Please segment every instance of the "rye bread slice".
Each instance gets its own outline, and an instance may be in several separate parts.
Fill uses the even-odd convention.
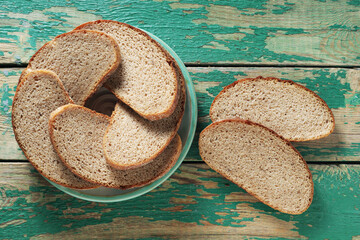
[[[305,161],[296,149],[287,141],[273,131],[261,125],[240,119],[233,119],[231,120],[225,120],[213,123],[206,128],[200,133],[199,142],[199,149],[201,157],[210,167],[228,179],[244,189],[259,200],[273,208],[285,213],[294,214],[300,214],[305,211],[311,204],[313,197],[313,187],[312,176]]]
[[[110,121],[109,117],[78,105],[69,104],[59,108],[52,113],[49,121],[50,127],[50,134],[53,145],[62,160],[74,174],[90,182],[107,187],[124,189],[143,186],[148,184],[163,176],[169,170],[174,166],[181,152],[181,138],[177,135],[163,153],[150,163],[139,168],[127,170],[119,170],[115,169],[108,164],[105,159],[102,144],[103,137]]]
[[[119,45],[122,58],[122,62],[117,70],[104,85],[117,96],[117,98],[129,106],[140,115],[149,120],[158,120],[168,117],[174,112],[178,99],[178,82],[176,76],[174,62],[173,58],[154,40],[146,33],[139,29],[124,23],[108,20],[99,20],[91,22],[85,23],[77,27],[75,30],[82,29],[87,29],[101,31],[113,37]]]
[[[178,76],[180,88],[180,94],[178,103],[173,114],[169,117],[161,120],[151,121],[143,118],[123,103],[117,103],[111,117],[111,122],[106,131],[103,144],[104,148],[105,156],[109,164],[116,168],[121,170],[135,168],[148,163],[157,157],[170,143],[180,126],[182,118],[184,113],[186,96],[184,79],[180,69],[177,66],[176,70]]]
[[[271,129],[289,141],[304,141],[317,139],[328,136],[334,130],[335,124],[334,116],[325,102],[316,94],[310,90],[302,86],[291,81],[286,81],[274,78],[266,78],[258,77],[239,80],[226,87],[217,95],[212,104],[210,110],[211,121],[215,122],[220,120],[238,118],[252,121],[263,125]]]
[[[81,30],[66,33],[59,35],[39,49],[32,57],[29,62],[27,69],[25,69],[20,77],[20,81],[25,74],[33,70],[42,69],[51,70],[57,74],[71,98],[76,104],[83,105],[85,102],[102,84],[117,68],[120,62],[120,53],[118,45],[113,38],[99,31]]]
[[[15,137],[20,147],[27,158],[32,164],[43,176],[56,183],[67,187],[80,189],[93,188],[94,184],[87,182],[76,176],[63,164],[54,150],[50,140],[48,128],[48,124],[50,113],[61,106],[72,102],[56,74],[50,71],[44,70],[35,70],[24,76],[17,88],[12,107],[12,123]]]

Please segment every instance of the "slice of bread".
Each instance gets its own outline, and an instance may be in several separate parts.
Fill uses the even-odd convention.
[[[150,121],[143,118],[137,114],[124,104],[120,103],[116,104],[115,109],[112,114],[111,118],[111,122],[105,134],[103,143],[105,156],[109,164],[118,169],[124,170],[125,169],[136,168],[149,162],[160,154],[167,146],[175,135],[180,126],[185,109],[186,93],[184,77],[179,67],[175,62],[175,67],[178,81],[179,91],[179,100],[175,110],[171,116],[162,120]]]
[[[334,116],[328,106],[320,97],[310,90],[302,86],[291,81],[286,81],[274,78],[265,78],[259,77],[252,79],[250,78],[237,81],[224,88],[216,97],[213,102],[210,109],[210,117],[213,122],[226,119],[239,118],[252,121],[263,125],[271,129],[289,141],[304,141],[317,139],[328,136],[334,130],[335,124]]]
[[[62,82],[66,90],[72,99],[77,104],[84,105],[85,102],[102,84],[117,68],[120,62],[120,53],[118,45],[113,38],[99,31],[81,30],[61,34],[51,41],[47,43],[34,54],[30,60],[27,68],[20,77],[20,82],[24,75],[32,70],[41,69],[53,70],[58,76]]]
[[[154,40],[147,34],[141,30],[127,24],[109,20],[98,20],[93,22],[89,22],[81,25],[74,30],[87,29],[101,31],[113,37],[119,45],[122,58],[122,62],[117,70],[104,85],[111,91],[123,102],[129,106],[140,115],[149,120],[159,120],[170,116],[175,109],[178,99],[178,82],[176,76],[173,58]]]
[[[271,130],[261,125],[248,121],[237,119],[225,120],[213,123],[206,128],[200,133],[199,142],[199,149],[201,157],[210,167],[254,196],[267,205],[282,212],[292,214],[299,214],[303,212],[310,206],[313,196],[313,187],[312,176],[305,162],[297,150],[287,141]]]
[[[48,129],[48,124],[50,113],[61,106],[72,102],[70,98],[65,91],[63,86],[56,74],[50,71],[44,70],[35,70],[24,76],[17,88],[12,107],[12,124],[16,140],[27,158],[32,164],[43,176],[56,183],[67,187],[81,189],[92,188],[96,185],[87,182],[76,176],[64,165],[55,152],[51,143]]]
[[[50,119],[50,134],[53,145],[62,160],[69,168],[74,173],[87,181],[107,187],[124,189],[142,186],[150,183],[163,176],[169,170],[173,167],[181,152],[181,138],[177,135],[165,151],[150,163],[142,167],[128,170],[117,170],[113,168],[106,162],[102,146],[102,140],[110,121],[109,117],[78,105],[69,104],[59,108],[52,113]]]

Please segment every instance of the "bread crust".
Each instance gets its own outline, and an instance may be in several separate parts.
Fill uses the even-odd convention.
[[[156,45],[159,50],[166,56],[166,60],[169,64],[172,70],[172,73],[175,79],[177,77],[176,74],[175,64],[176,62],[172,56],[156,41],[143,31],[137,28],[126,23],[116,21],[112,20],[95,20],[97,21],[88,22],[80,25],[73,30],[77,30],[82,29],[88,25],[101,23],[102,22],[111,23],[125,26],[135,31],[139,34],[145,37],[155,45]],[[176,107],[179,97],[179,92],[178,81],[176,82],[175,93],[171,105],[165,110],[161,112],[154,114],[146,114],[142,112],[137,109],[134,109],[131,105],[131,108],[141,116],[146,119],[153,121],[162,119],[170,116],[174,111]],[[104,86],[110,90],[116,97],[127,105],[130,106],[128,102],[122,97],[117,94],[105,83]]]
[[[24,77],[26,75],[30,72],[27,71],[30,69],[26,68],[24,69],[22,70],[24,71],[22,71],[18,81],[18,85],[19,85],[21,81]]]
[[[226,92],[233,87],[238,84],[247,81],[257,81],[261,80],[270,81],[285,82],[307,91],[308,92],[316,98],[320,100],[323,106],[330,114],[331,115],[332,127],[331,131],[325,134],[317,136],[317,137],[310,138],[294,139],[287,139],[293,142],[297,142],[315,140],[329,136],[334,130],[335,128],[335,119],[333,114],[331,110],[323,99],[315,93],[306,87],[296,83],[294,81],[288,80],[282,80],[277,78],[271,77],[264,78],[261,76],[259,76],[255,78],[247,78],[238,80],[234,82],[223,88],[223,89],[214,99],[211,105],[210,110],[210,114],[209,114],[212,121],[214,121],[213,115],[215,110],[213,108],[214,104],[222,94]]]
[[[89,33],[89,32],[104,36],[109,39],[112,43],[113,47],[115,48],[115,52],[116,56],[115,61],[112,65],[110,69],[101,76],[99,80],[95,83],[89,94],[80,104],[83,105],[85,104],[86,100],[88,100],[102,85],[116,70],[121,62],[121,59],[120,50],[119,46],[114,38],[100,31],[93,30],[89,30],[83,29],[85,30],[78,30],[65,33],[62,34],[57,36],[52,40],[44,44],[30,59],[27,68],[23,70],[22,74],[20,75],[19,82],[20,82],[27,72],[27,71],[31,70],[35,70],[36,69],[31,69],[31,66],[32,62],[37,55],[38,54],[45,48],[55,43],[57,39],[65,37],[74,33],[74,32],[78,32]]]
[[[147,181],[144,181],[137,184],[122,186],[116,186],[100,182],[94,181],[79,174],[67,163],[61,154],[59,154],[59,149],[54,140],[54,124],[56,116],[66,111],[70,108],[77,108],[90,113],[91,114],[99,116],[105,118],[110,122],[110,117],[92,110],[85,107],[73,104],[69,104],[62,106],[57,109],[51,113],[49,121],[49,128],[50,138],[55,150],[58,154],[59,157],[66,167],[74,174],[80,178],[88,182],[110,188],[126,190],[132,188],[136,187],[140,187],[151,183],[155,181],[163,176],[174,166],[180,155],[182,146],[180,137],[177,135],[174,137],[178,138],[178,143],[176,147],[176,154],[172,158],[166,169],[154,178]]]
[[[14,135],[17,142],[19,146],[28,160],[38,172],[46,178],[55,183],[59,185],[64,186],[69,188],[80,189],[91,189],[99,187],[95,185],[91,187],[76,187],[62,183],[61,183],[48,175],[42,171],[41,170],[29,156],[26,151],[21,142],[20,142],[16,132],[16,125],[14,122],[14,114],[12,114],[12,123]],[[56,79],[63,91],[64,95],[68,100],[70,103],[74,103],[70,97],[65,90],[63,85],[59,78],[58,77],[53,71],[47,70],[36,70],[36,73],[37,72],[49,75],[56,78]],[[19,92],[22,87],[27,80],[30,74],[34,74],[31,72],[27,73],[23,77],[22,81],[20,81],[17,87],[17,91],[16,91],[14,96],[12,108],[12,112],[16,111],[16,108],[14,107],[16,100],[17,102]]]
[[[205,159],[201,154],[202,152],[202,148],[200,144],[199,145],[199,153],[203,161],[208,165],[214,170],[227,179],[242,188],[246,190],[249,194],[253,196],[265,204],[281,212],[289,214],[293,214],[296,215],[301,214],[307,210],[311,204],[313,199],[314,190],[314,186],[311,173],[306,162],[296,148],[291,145],[291,143],[278,134],[272,130],[260,124],[246,120],[241,119],[237,118],[238,119],[231,119],[221,120],[213,123],[208,126],[204,129],[201,131],[199,139],[200,139],[203,133],[207,131],[215,126],[220,124],[224,122],[238,122],[250,125],[258,126],[272,133],[274,136],[279,138],[295,151],[300,158],[304,165],[308,173],[309,173],[311,185],[311,199],[309,199],[309,202],[306,208],[302,209],[304,210],[299,212],[293,211],[284,211],[271,205],[270,203],[263,199],[253,192],[250,191],[243,187],[243,185],[232,181],[229,175],[224,172],[223,172],[212,165],[207,161]]]

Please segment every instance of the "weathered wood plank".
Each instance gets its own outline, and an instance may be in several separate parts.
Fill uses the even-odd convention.
[[[245,77],[254,77],[259,75],[276,77],[293,80],[304,85],[318,93],[329,105],[334,113],[336,122],[336,128],[334,133],[326,138],[314,141],[294,144],[300,151],[307,161],[360,161],[360,70],[356,69],[345,69],[333,68],[329,69],[309,68],[299,68],[295,69],[289,68],[188,68],[191,74],[195,87],[198,99],[199,117],[197,132],[191,149],[186,160],[200,160],[198,153],[197,140],[199,132],[211,123],[208,115],[210,106],[214,98],[221,90],[225,86],[236,80]],[[0,96],[1,100],[0,117],[0,159],[25,159],[14,138],[11,126],[11,105],[16,86],[21,69],[12,69],[0,69]]]
[[[22,69],[18,68],[11,68],[7,69],[0,69],[0,132],[0,159],[26,159],[20,148],[15,140],[13,130],[12,131],[11,114],[12,102],[16,89],[19,77],[21,73]]]
[[[151,1],[121,1],[120,3],[109,0],[99,2],[95,0],[43,1],[39,5],[36,1],[6,0],[1,2],[0,19],[0,63],[25,63],[37,49],[57,35],[65,32],[84,22],[99,19],[111,19],[125,22],[144,29],[153,33],[167,42],[186,63],[227,63],[270,64],[319,65],[359,65],[360,17],[360,3],[355,0],[321,1],[305,0],[300,2],[295,0],[227,1],[210,1],[206,0],[194,1],[175,1],[171,0]]]
[[[360,165],[311,165],[315,187],[315,193],[313,203],[303,215],[293,216],[280,213],[264,205],[235,185],[226,180],[203,164],[183,164],[177,172],[161,186],[144,196],[126,202],[105,204],[87,202],[73,198],[59,191],[50,185],[27,163],[0,163],[1,186],[0,215],[0,238],[68,239],[76,234],[77,239],[99,238],[108,239],[114,236],[118,239],[139,238],[212,239],[286,238],[291,239],[349,239],[353,236],[360,235],[360,190]]]

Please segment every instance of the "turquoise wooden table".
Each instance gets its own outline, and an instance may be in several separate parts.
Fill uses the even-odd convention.
[[[39,1],[1,0],[0,5],[0,168],[0,239],[87,239],[91,238],[194,239],[360,239],[360,24],[360,0],[354,0],[268,0],[246,1],[165,0],[143,1],[47,0]],[[46,42],[82,23],[97,19],[113,19],[139,27],[158,36],[174,49],[187,66],[196,89],[199,111],[197,132],[191,149],[185,161],[172,177],[156,189],[141,197],[125,202],[105,204],[82,201],[67,195],[54,188],[37,173],[23,155],[14,138],[11,125],[11,106],[19,75],[34,52]],[[254,77],[259,75],[294,80],[319,94],[328,104],[335,116],[336,126],[334,133],[326,138],[314,141],[294,144],[308,162],[314,178],[315,191],[313,203],[305,213],[295,216],[280,213],[266,206],[209,168],[199,157],[197,145],[198,133],[211,122],[208,115],[211,102],[223,87],[242,77]]]

